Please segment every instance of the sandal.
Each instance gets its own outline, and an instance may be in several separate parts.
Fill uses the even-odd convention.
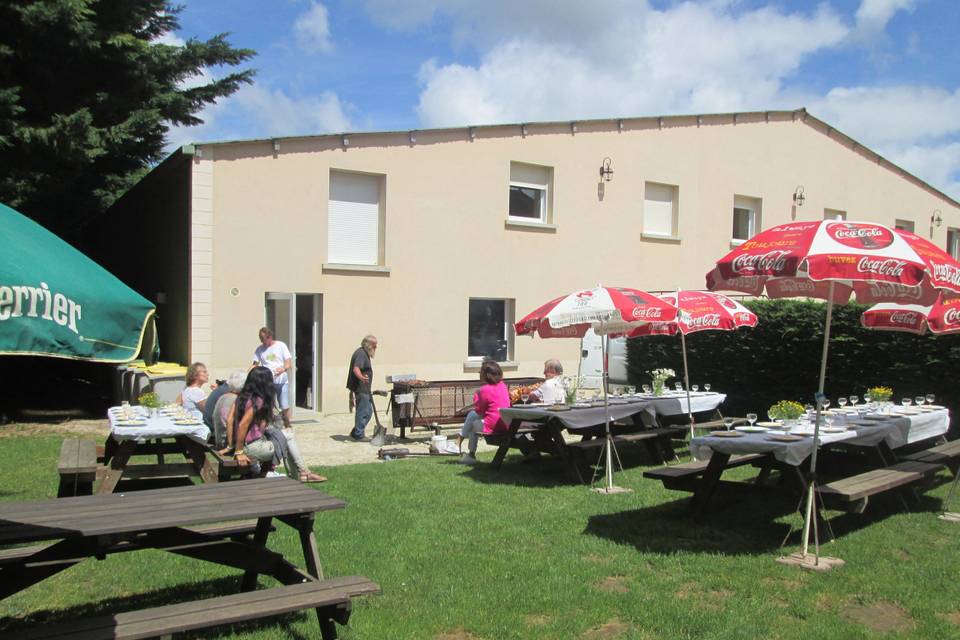
[[[300,483],[319,483],[327,481],[327,477],[311,472],[305,472],[300,474],[299,479]]]

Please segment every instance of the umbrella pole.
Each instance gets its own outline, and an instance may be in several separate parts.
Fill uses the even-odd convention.
[[[601,342],[602,356],[602,360],[604,364],[602,381],[604,404],[605,426],[605,448],[606,486],[599,488],[595,488],[592,490],[602,493],[608,494],[629,492],[631,489],[618,487],[613,484],[613,457],[614,445],[610,427],[610,419],[607,389],[608,375],[608,371],[606,366],[607,348],[607,343],[608,337],[604,335]],[[619,463],[619,455],[617,459]]]
[[[692,413],[690,390],[690,384],[688,370],[687,355],[685,341],[685,336],[682,330],[679,329],[681,337],[684,369],[684,377],[688,407],[688,415],[690,430],[691,440],[695,437],[694,428],[694,421]]]
[[[825,384],[825,377],[832,317],[834,285],[832,280],[829,287],[827,311],[818,390],[816,405],[813,451],[811,455],[811,464],[808,481],[803,533],[802,552],[780,559],[780,562],[818,570],[826,570],[844,564],[842,560],[835,558],[820,557],[817,529],[813,521],[816,516],[816,467],[819,442],[819,429],[822,406],[819,400],[823,393]],[[810,532],[812,523],[814,532],[815,555],[811,563],[808,553]]]

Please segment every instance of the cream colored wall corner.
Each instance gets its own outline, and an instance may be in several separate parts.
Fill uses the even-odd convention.
[[[201,155],[194,159],[191,177],[190,261],[190,358],[192,362],[201,361],[213,367],[213,314],[212,305],[213,255],[213,203],[214,169],[213,148],[204,148]]]

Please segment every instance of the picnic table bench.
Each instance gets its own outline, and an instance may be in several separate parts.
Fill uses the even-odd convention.
[[[42,543],[0,551],[0,600],[88,559],[143,549],[162,550],[243,570],[239,593],[201,601],[54,625],[36,630],[13,630],[3,638],[142,638],[274,615],[305,608],[315,608],[323,638],[336,638],[335,622],[345,623],[350,613],[350,597],[379,591],[377,585],[363,577],[324,580],[312,525],[317,512],[345,507],[344,502],[284,477],[229,483],[214,483],[119,494],[109,494],[15,503],[0,503],[0,546]],[[280,554],[265,548],[275,519],[297,530],[307,571],[299,569]],[[286,586],[253,592],[259,574],[271,576]]]
[[[914,490],[914,485],[934,475],[945,467],[941,464],[933,464],[915,461],[906,461],[886,467],[873,470],[817,486],[817,490],[827,504],[839,503],[845,510],[856,513],[862,513],[868,503],[869,497],[886,492],[895,492],[906,507],[903,490]]]
[[[72,437],[63,440],[58,461],[58,471],[60,479],[58,490],[58,497],[63,497],[77,495],[88,495],[92,494],[98,466],[97,461],[97,447],[94,442]]]
[[[928,449],[910,454],[900,456],[900,460],[923,462],[934,464],[941,464],[947,466],[955,476],[960,472],[960,439],[934,446]]]
[[[693,490],[700,478],[706,471],[710,460],[698,460],[685,463],[664,466],[648,470],[643,473],[644,477],[662,481],[666,489]],[[766,454],[752,454],[734,455],[724,462],[723,469],[730,469],[749,464],[754,464],[768,459]]]

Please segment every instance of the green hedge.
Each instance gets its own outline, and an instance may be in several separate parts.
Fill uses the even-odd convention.
[[[757,299],[743,302],[759,316],[754,329],[741,329],[735,332],[705,331],[686,337],[691,384],[711,383],[713,389],[729,395],[722,409],[726,415],[742,415],[752,410],[764,416],[767,408],[778,400],[789,399],[804,403],[812,402],[818,379],[827,304],[818,301]],[[880,385],[893,387],[895,401],[920,394],[935,393],[939,404],[948,405],[955,416],[955,385],[960,373],[960,336],[917,336],[905,333],[868,330],[861,326],[860,317],[865,305],[850,304],[834,307],[825,391],[834,404],[840,395],[863,394],[868,387]],[[682,378],[683,366],[680,337],[653,336],[629,340],[627,351],[628,374],[632,384],[650,383],[647,371],[664,367],[671,368]]]

